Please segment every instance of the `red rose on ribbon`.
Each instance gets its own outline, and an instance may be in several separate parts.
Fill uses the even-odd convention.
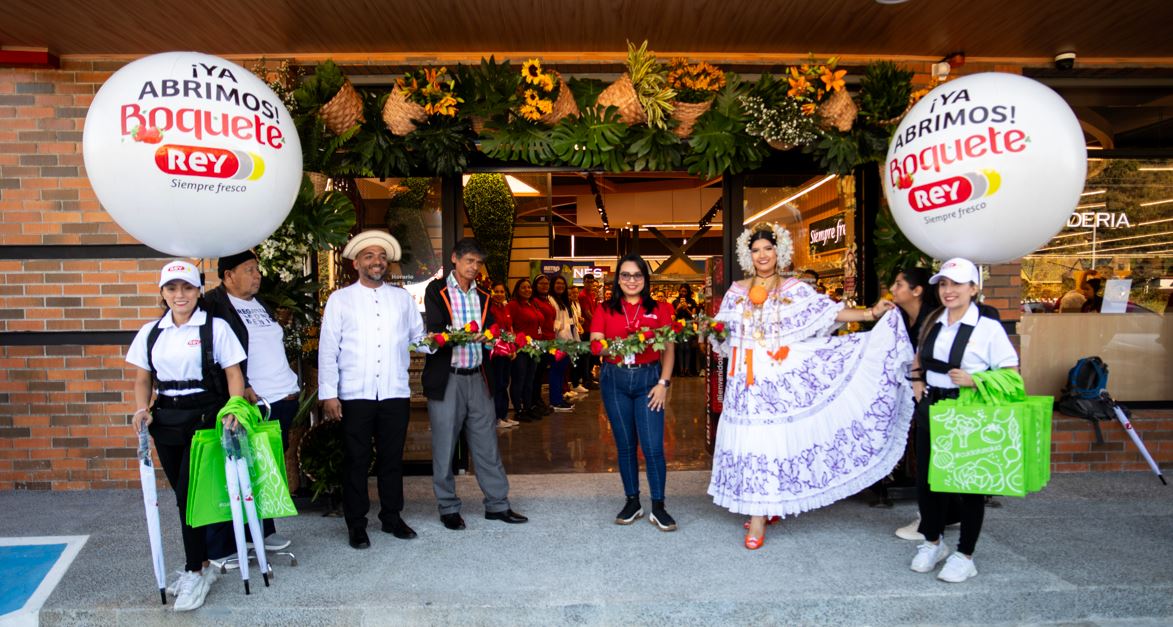
[[[501,331],[500,326],[495,323],[489,327],[489,332],[495,337],[500,337]]]
[[[471,333],[477,333],[479,330],[479,324],[475,321],[470,321],[466,326],[467,330]]]
[[[725,322],[717,322],[713,324],[713,328],[717,333],[721,333],[725,332]]]
[[[684,329],[683,323],[677,320],[671,324],[671,328],[673,332],[677,333],[681,333]]]
[[[556,361],[560,361],[565,359],[568,354],[558,348],[554,353],[554,357]]]
[[[443,347],[447,343],[447,339],[443,333],[437,333],[432,336],[433,341],[436,343],[437,347]]]
[[[526,345],[528,337],[526,334],[520,332],[515,335],[515,343],[518,347],[522,347]]]
[[[591,354],[597,356],[602,354],[603,348],[602,342],[599,340],[592,340],[590,343],[590,350]]]

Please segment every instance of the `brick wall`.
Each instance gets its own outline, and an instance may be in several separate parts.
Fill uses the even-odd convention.
[[[1105,443],[1096,445],[1093,427],[1088,421],[1056,413],[1053,418],[1052,433],[1052,472],[1121,471],[1149,471],[1149,467],[1121,425],[1116,421],[1100,423]],[[1173,410],[1165,409],[1133,410],[1130,420],[1135,431],[1139,434],[1153,458],[1164,468],[1173,468]]]

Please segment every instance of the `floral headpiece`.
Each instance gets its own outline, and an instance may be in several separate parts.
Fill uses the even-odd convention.
[[[738,238],[736,247],[738,262],[742,270],[748,275],[754,274],[754,269],[750,247],[750,238],[754,233],[770,231],[774,236],[777,255],[776,272],[780,273],[791,262],[793,253],[793,242],[788,230],[777,223],[759,222],[743,232]]]

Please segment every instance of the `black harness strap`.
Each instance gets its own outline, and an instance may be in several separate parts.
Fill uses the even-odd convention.
[[[936,323],[930,330],[922,348],[921,366],[926,370],[946,375],[951,370],[960,367],[966,346],[975,328],[973,325],[961,324],[950,349],[948,361],[941,361],[933,356],[936,341],[943,323]]]
[[[163,381],[158,379],[157,372],[153,364],[153,349],[162,331],[157,322],[150,330],[147,340],[147,351],[148,363],[154,382],[157,391],[183,390],[197,388],[222,396],[226,395],[226,381],[222,369],[214,362],[213,345],[213,318],[212,314],[206,314],[205,323],[199,327],[201,346],[201,371],[204,378],[197,380],[171,381]]]

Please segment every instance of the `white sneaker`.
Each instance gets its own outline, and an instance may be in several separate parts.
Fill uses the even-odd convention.
[[[506,420],[501,421],[504,425],[509,427],[518,426],[521,422],[508,418],[504,419]]]
[[[916,519],[907,525],[899,528],[895,531],[895,535],[901,539],[924,542],[925,538],[918,530],[920,522],[920,518],[919,515]]]
[[[959,553],[953,553],[949,557],[937,578],[943,581],[951,583],[961,583],[978,574],[974,562],[972,558],[967,558]]]
[[[927,573],[932,571],[938,563],[944,559],[951,553],[943,539],[936,544],[925,542],[919,545],[917,553],[910,565],[911,570],[922,573]]]
[[[166,591],[169,596],[174,597],[177,595],[178,582],[182,577],[185,571],[173,571],[174,578],[166,585]]]
[[[580,395],[584,395],[588,394],[589,390],[582,385],[578,385],[572,390]]]
[[[208,579],[200,573],[185,572],[177,583],[177,597],[173,605],[173,611],[190,611],[198,608],[203,605],[209,589]],[[210,570],[205,567],[205,571]]]

